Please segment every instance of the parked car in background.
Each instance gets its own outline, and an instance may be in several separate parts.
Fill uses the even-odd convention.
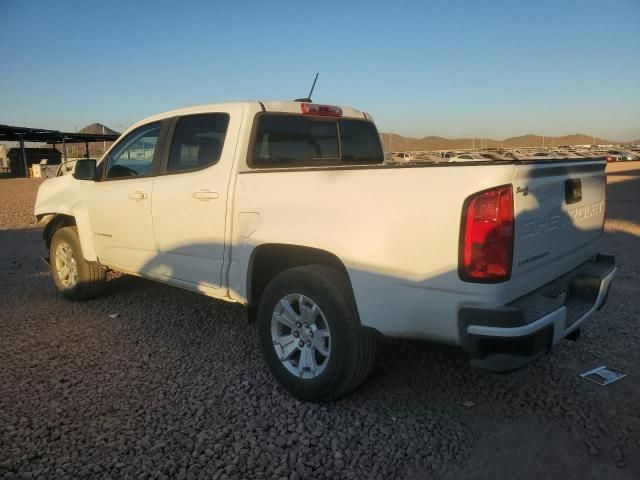
[[[414,155],[410,152],[394,152],[390,154],[390,159],[392,162],[399,163],[406,163],[411,162],[415,159]]]
[[[574,151],[566,150],[561,150],[553,152],[552,151],[552,156],[556,157],[557,158],[585,158],[585,155],[582,155]]]
[[[443,162],[444,160],[443,158],[437,155],[428,153],[417,153],[415,156],[414,161],[417,162]]]
[[[492,160],[492,158],[488,158],[478,153],[467,153],[454,156],[448,159],[449,162],[470,162],[485,161]]]
[[[509,158],[497,152],[492,151],[490,152],[481,152],[477,153],[484,158],[491,160],[501,161],[505,161],[509,160]]]
[[[512,159],[510,160],[516,159],[518,158],[517,154],[511,151],[499,151],[498,153],[507,159]]]
[[[443,159],[448,161],[449,159],[458,155],[460,154],[454,151],[442,151],[437,154]]]
[[[562,158],[562,156],[553,153],[548,151],[535,151],[533,152],[528,152],[520,156],[521,159],[534,160],[546,160],[554,158]]]
[[[618,161],[630,161],[637,160],[637,156],[630,152],[622,150],[611,150],[607,150],[606,155],[614,158]]]

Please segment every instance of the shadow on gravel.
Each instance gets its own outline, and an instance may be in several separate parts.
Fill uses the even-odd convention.
[[[608,199],[609,197],[607,217],[612,220],[626,220],[637,224],[640,220],[640,169],[631,171],[624,171],[613,173],[608,173],[607,176],[632,176],[635,178],[621,181],[616,181],[608,184]]]
[[[625,176],[636,177],[640,176],[640,164],[637,169],[624,170],[612,172],[611,171],[607,171],[607,176],[612,177]]]
[[[43,245],[41,229],[21,229],[17,230],[0,230],[0,286],[6,286],[10,284],[23,284],[33,275],[47,271],[47,265],[42,261],[41,257],[47,255]]]

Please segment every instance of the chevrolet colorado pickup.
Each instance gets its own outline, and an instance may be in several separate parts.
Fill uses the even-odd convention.
[[[256,322],[260,347],[270,371],[289,392],[301,399],[326,400],[346,394],[364,381],[373,363],[377,336],[421,338],[462,346],[476,367],[506,371],[521,367],[567,336],[576,336],[582,323],[603,304],[616,269],[613,257],[599,254],[606,209],[606,163],[602,160],[520,160],[386,165],[376,126],[369,115],[356,109],[305,102],[245,102],[202,106],[159,114],[131,126],[100,160],[79,160],[72,174],[46,180],[39,188],[34,215],[45,224],[44,235],[55,285],[64,297],[81,301],[102,293],[107,269],[140,276],[247,306],[249,318]]]

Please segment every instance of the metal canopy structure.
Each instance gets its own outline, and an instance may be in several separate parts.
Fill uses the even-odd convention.
[[[25,127],[19,127],[4,125],[0,125],[0,142],[11,141],[20,142],[24,172],[26,177],[28,171],[27,160],[24,142],[34,142],[51,144],[54,146],[59,143],[63,145],[63,152],[64,162],[67,162],[67,155],[66,144],[71,143],[84,143],[85,147],[86,157],[89,158],[89,143],[94,142],[115,141],[119,136],[119,134],[97,134],[66,132],[54,130],[41,129]]]
[[[81,133],[63,132],[55,130],[51,130],[23,127],[19,127],[4,125],[0,125],[0,141],[19,141],[47,143],[51,144],[64,143],[81,143],[107,141],[115,141],[119,136],[119,134],[97,134]]]

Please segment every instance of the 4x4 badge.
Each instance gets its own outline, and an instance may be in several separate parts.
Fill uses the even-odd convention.
[[[528,186],[524,186],[526,187],[517,187],[516,192],[517,193],[521,193],[525,196],[527,196],[529,192],[529,190]]]

